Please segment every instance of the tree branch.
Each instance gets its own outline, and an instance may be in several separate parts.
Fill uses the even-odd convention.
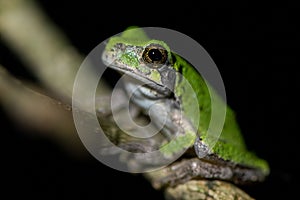
[[[12,50],[16,52],[18,55],[46,86],[48,88],[60,95],[60,98],[65,98],[70,99],[72,95],[73,84],[76,73],[83,59],[83,58],[71,44],[61,31],[47,18],[35,2],[31,0],[0,0],[0,31],[2,38]]]

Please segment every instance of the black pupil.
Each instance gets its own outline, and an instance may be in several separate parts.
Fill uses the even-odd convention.
[[[162,60],[163,55],[162,54],[160,51],[161,50],[155,49],[151,49],[148,53],[149,58],[153,61],[158,61]]]

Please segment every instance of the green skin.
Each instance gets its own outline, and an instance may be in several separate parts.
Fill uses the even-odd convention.
[[[169,114],[169,120],[163,132],[169,137],[177,136],[166,145],[162,146],[161,152],[167,157],[184,149],[194,146],[195,152],[201,162],[197,162],[201,167],[206,166],[203,162],[213,164],[215,168],[221,169],[230,168],[230,173],[235,174],[230,178],[224,179],[243,184],[244,183],[262,181],[269,173],[269,168],[266,161],[257,157],[254,153],[248,151],[235,118],[234,112],[227,106],[226,109],[226,116],[223,129],[218,140],[215,144],[208,135],[207,131],[211,115],[211,101],[210,92],[215,92],[204,80],[194,67],[183,58],[171,51],[167,44],[162,41],[149,39],[142,29],[132,27],[123,32],[121,36],[110,38],[102,57],[103,62],[108,66],[133,78],[126,81],[125,88],[129,91],[137,89],[133,79],[146,84],[132,99],[137,105],[145,110],[149,109],[149,105],[156,101],[160,102],[166,109]],[[210,178],[210,177],[222,179],[222,176],[208,174],[216,172],[213,170],[205,174],[201,172],[192,175],[187,173],[186,179],[196,178],[200,176],[202,178]],[[201,120],[196,120],[195,114],[195,107],[191,100],[193,96],[195,92],[201,116]],[[155,61],[145,51],[149,53],[149,49],[159,49],[164,58],[160,56]],[[180,123],[176,122],[176,117],[178,117],[178,102],[183,112],[184,117]],[[159,123],[161,121],[159,113],[154,119]],[[188,84],[180,78],[179,73],[189,82]],[[223,105],[221,98],[218,98],[218,104]],[[191,163],[186,162],[186,165],[195,165],[195,162]],[[175,93],[173,95],[169,94],[171,90]],[[203,154],[207,155],[202,158]]]

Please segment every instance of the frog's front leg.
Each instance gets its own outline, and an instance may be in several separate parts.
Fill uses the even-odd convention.
[[[156,126],[152,129],[146,129],[150,126],[148,125],[139,131],[145,131],[152,137],[146,138],[139,138],[127,140],[121,144],[121,147],[132,152],[143,153],[141,154],[136,154],[134,157],[135,166],[139,164],[142,165],[160,165],[164,163],[168,163],[182,155],[185,151],[185,150],[193,145],[196,134],[194,130],[188,121],[182,115],[181,111],[174,104],[172,100],[168,99],[159,99],[152,102],[151,106],[144,110],[151,120],[151,124]],[[186,135],[191,135],[187,138]],[[134,132],[134,129],[130,130]],[[140,132],[138,131],[136,135]]]
[[[191,133],[192,131],[195,136],[196,136],[196,132],[194,128],[188,119],[186,119],[182,111],[179,106],[174,99],[169,99],[165,98],[167,99],[161,99],[154,102],[152,106],[147,110],[148,114],[153,122],[166,137],[170,140],[174,139],[178,136],[182,136],[186,134],[187,133]]]

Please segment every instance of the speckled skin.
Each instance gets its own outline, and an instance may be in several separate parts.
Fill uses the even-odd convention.
[[[162,151],[166,156],[175,153],[181,149],[190,147],[194,144],[196,155],[207,155],[196,164],[207,166],[202,163],[209,163],[217,168],[222,169],[229,167],[236,176],[243,174],[249,175],[235,179],[237,183],[262,181],[269,172],[269,168],[267,162],[259,158],[253,153],[248,151],[246,147],[238,125],[236,122],[234,113],[227,105],[226,117],[223,129],[219,139],[216,144],[211,145],[207,130],[211,115],[211,107],[210,92],[214,92],[192,65],[188,63],[185,59],[174,53],[170,49],[163,41],[149,39],[141,29],[129,29],[120,36],[111,38],[108,43],[102,57],[105,64],[112,68],[129,75],[141,82],[148,84],[140,90],[140,96],[133,100],[142,108],[147,110],[149,105],[143,102],[158,101],[167,108],[171,122],[167,124],[165,132],[172,136],[172,130],[177,130],[175,134],[179,136],[168,145],[162,147]],[[143,58],[143,52],[148,45],[157,45],[162,48],[167,52],[167,61],[162,65],[155,64],[149,65]],[[195,107],[192,94],[191,89],[196,95],[197,108],[201,114],[201,120],[197,121],[194,117]],[[177,122],[173,119],[179,108],[183,110],[184,120]],[[180,78],[179,74],[186,78],[190,84],[187,84]],[[217,102],[221,105],[225,103],[219,98]],[[197,176],[197,172],[190,177],[193,178]],[[217,175],[213,178],[223,178]],[[160,121],[159,116],[155,120]]]

